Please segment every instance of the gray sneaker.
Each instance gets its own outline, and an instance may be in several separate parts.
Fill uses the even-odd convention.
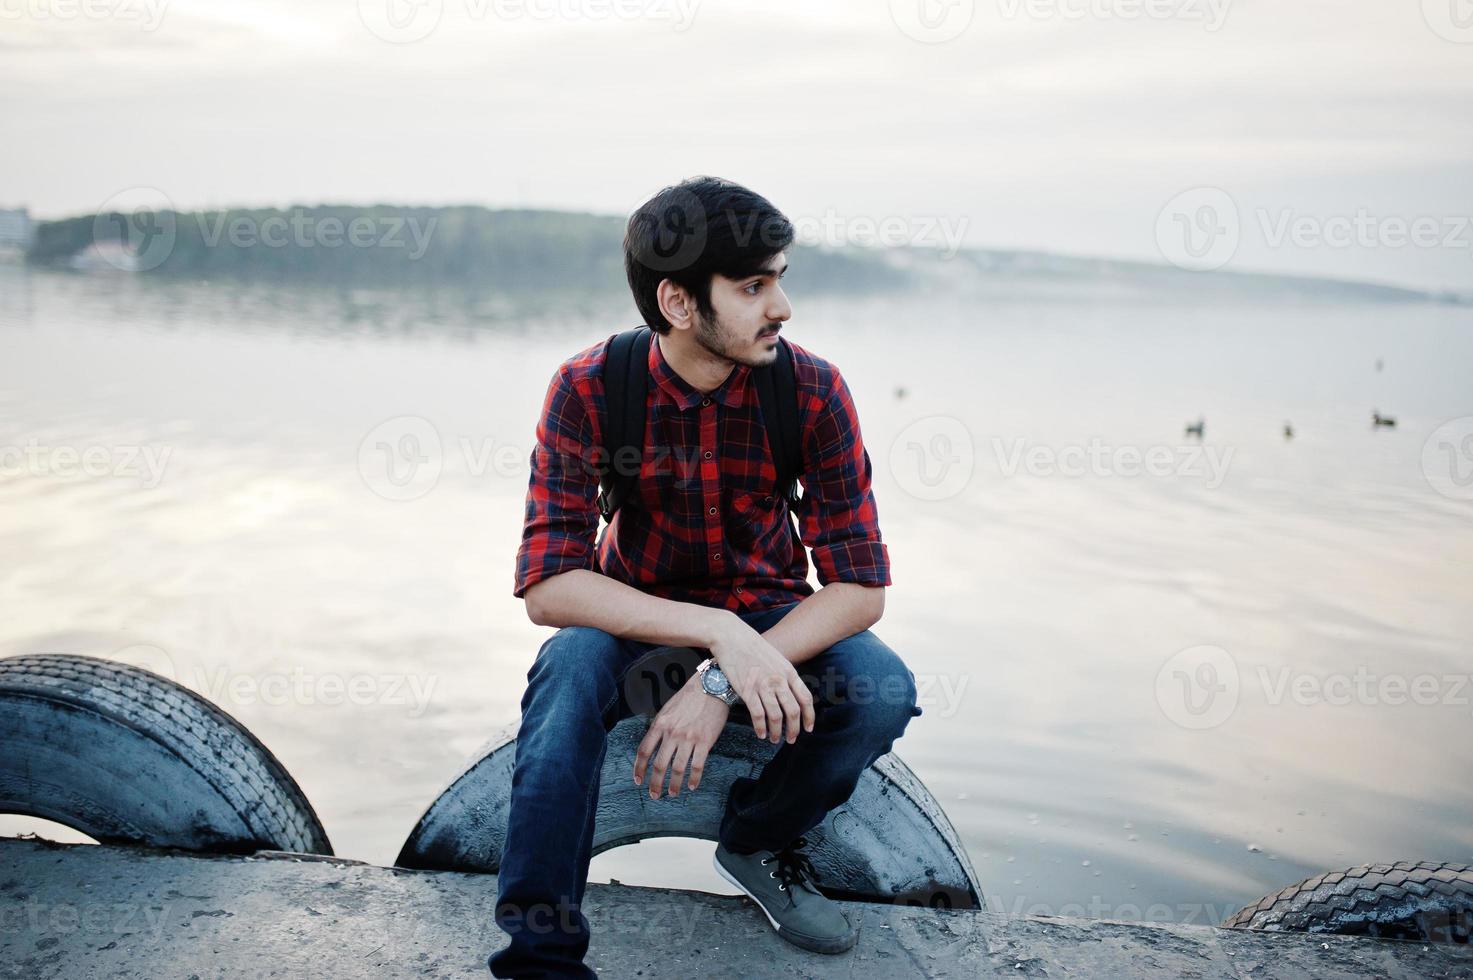
[[[823,895],[814,884],[815,870],[808,857],[799,851],[808,841],[800,837],[778,852],[762,850],[751,854],[735,854],[719,843],[712,861],[717,872],[757,903],[781,938],[805,950],[828,954],[842,953],[857,944],[858,935],[837,903]]]

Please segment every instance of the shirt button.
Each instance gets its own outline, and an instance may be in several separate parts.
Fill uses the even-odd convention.
[[[705,451],[703,455],[706,459],[712,458],[713,453],[710,451]]]
[[[713,506],[708,509],[708,514],[715,515],[718,509]]]
[[[741,594],[744,591],[742,587],[737,587],[736,586],[735,591],[737,594]]]
[[[765,495],[763,499],[765,503],[771,503],[773,499],[772,495]]]
[[[720,553],[715,553],[712,557],[714,561],[720,561],[722,557]]]
[[[710,398],[703,398],[701,402],[702,407],[710,404]]]

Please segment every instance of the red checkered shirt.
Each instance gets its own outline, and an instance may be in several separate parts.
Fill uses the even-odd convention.
[[[820,584],[850,582],[882,587],[891,585],[888,551],[882,540],[871,482],[872,468],[848,386],[834,365],[782,337],[794,360],[801,423],[804,501],[795,509],[797,535],[785,499],[774,493],[776,473],[750,368],[738,364],[716,390],[703,395],[670,368],[655,337],[650,344],[645,447],[633,501],[625,502],[595,542],[599,524],[594,447],[602,447],[606,404],[600,373],[612,336],[565,360],[548,387],[531,457],[523,536],[516,560],[514,595],[520,598],[532,584],[570,569],[592,569],[652,595],[743,612],[787,604],[812,594],[804,545],[811,548]]]

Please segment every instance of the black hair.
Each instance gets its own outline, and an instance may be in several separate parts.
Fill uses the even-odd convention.
[[[629,218],[624,239],[625,270],[634,301],[645,322],[658,333],[666,334],[672,327],[660,311],[656,291],[666,277],[690,292],[701,315],[711,317],[711,279],[716,273],[736,280],[763,272],[770,258],[792,245],[796,234],[790,220],[764,197],[736,183],[715,177],[697,176],[665,188],[641,205]]]

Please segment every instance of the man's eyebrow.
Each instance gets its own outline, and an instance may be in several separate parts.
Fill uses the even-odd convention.
[[[762,269],[753,272],[749,277],[763,278],[767,278],[780,276],[788,270],[789,264],[785,262],[780,269],[775,272],[769,269]]]

